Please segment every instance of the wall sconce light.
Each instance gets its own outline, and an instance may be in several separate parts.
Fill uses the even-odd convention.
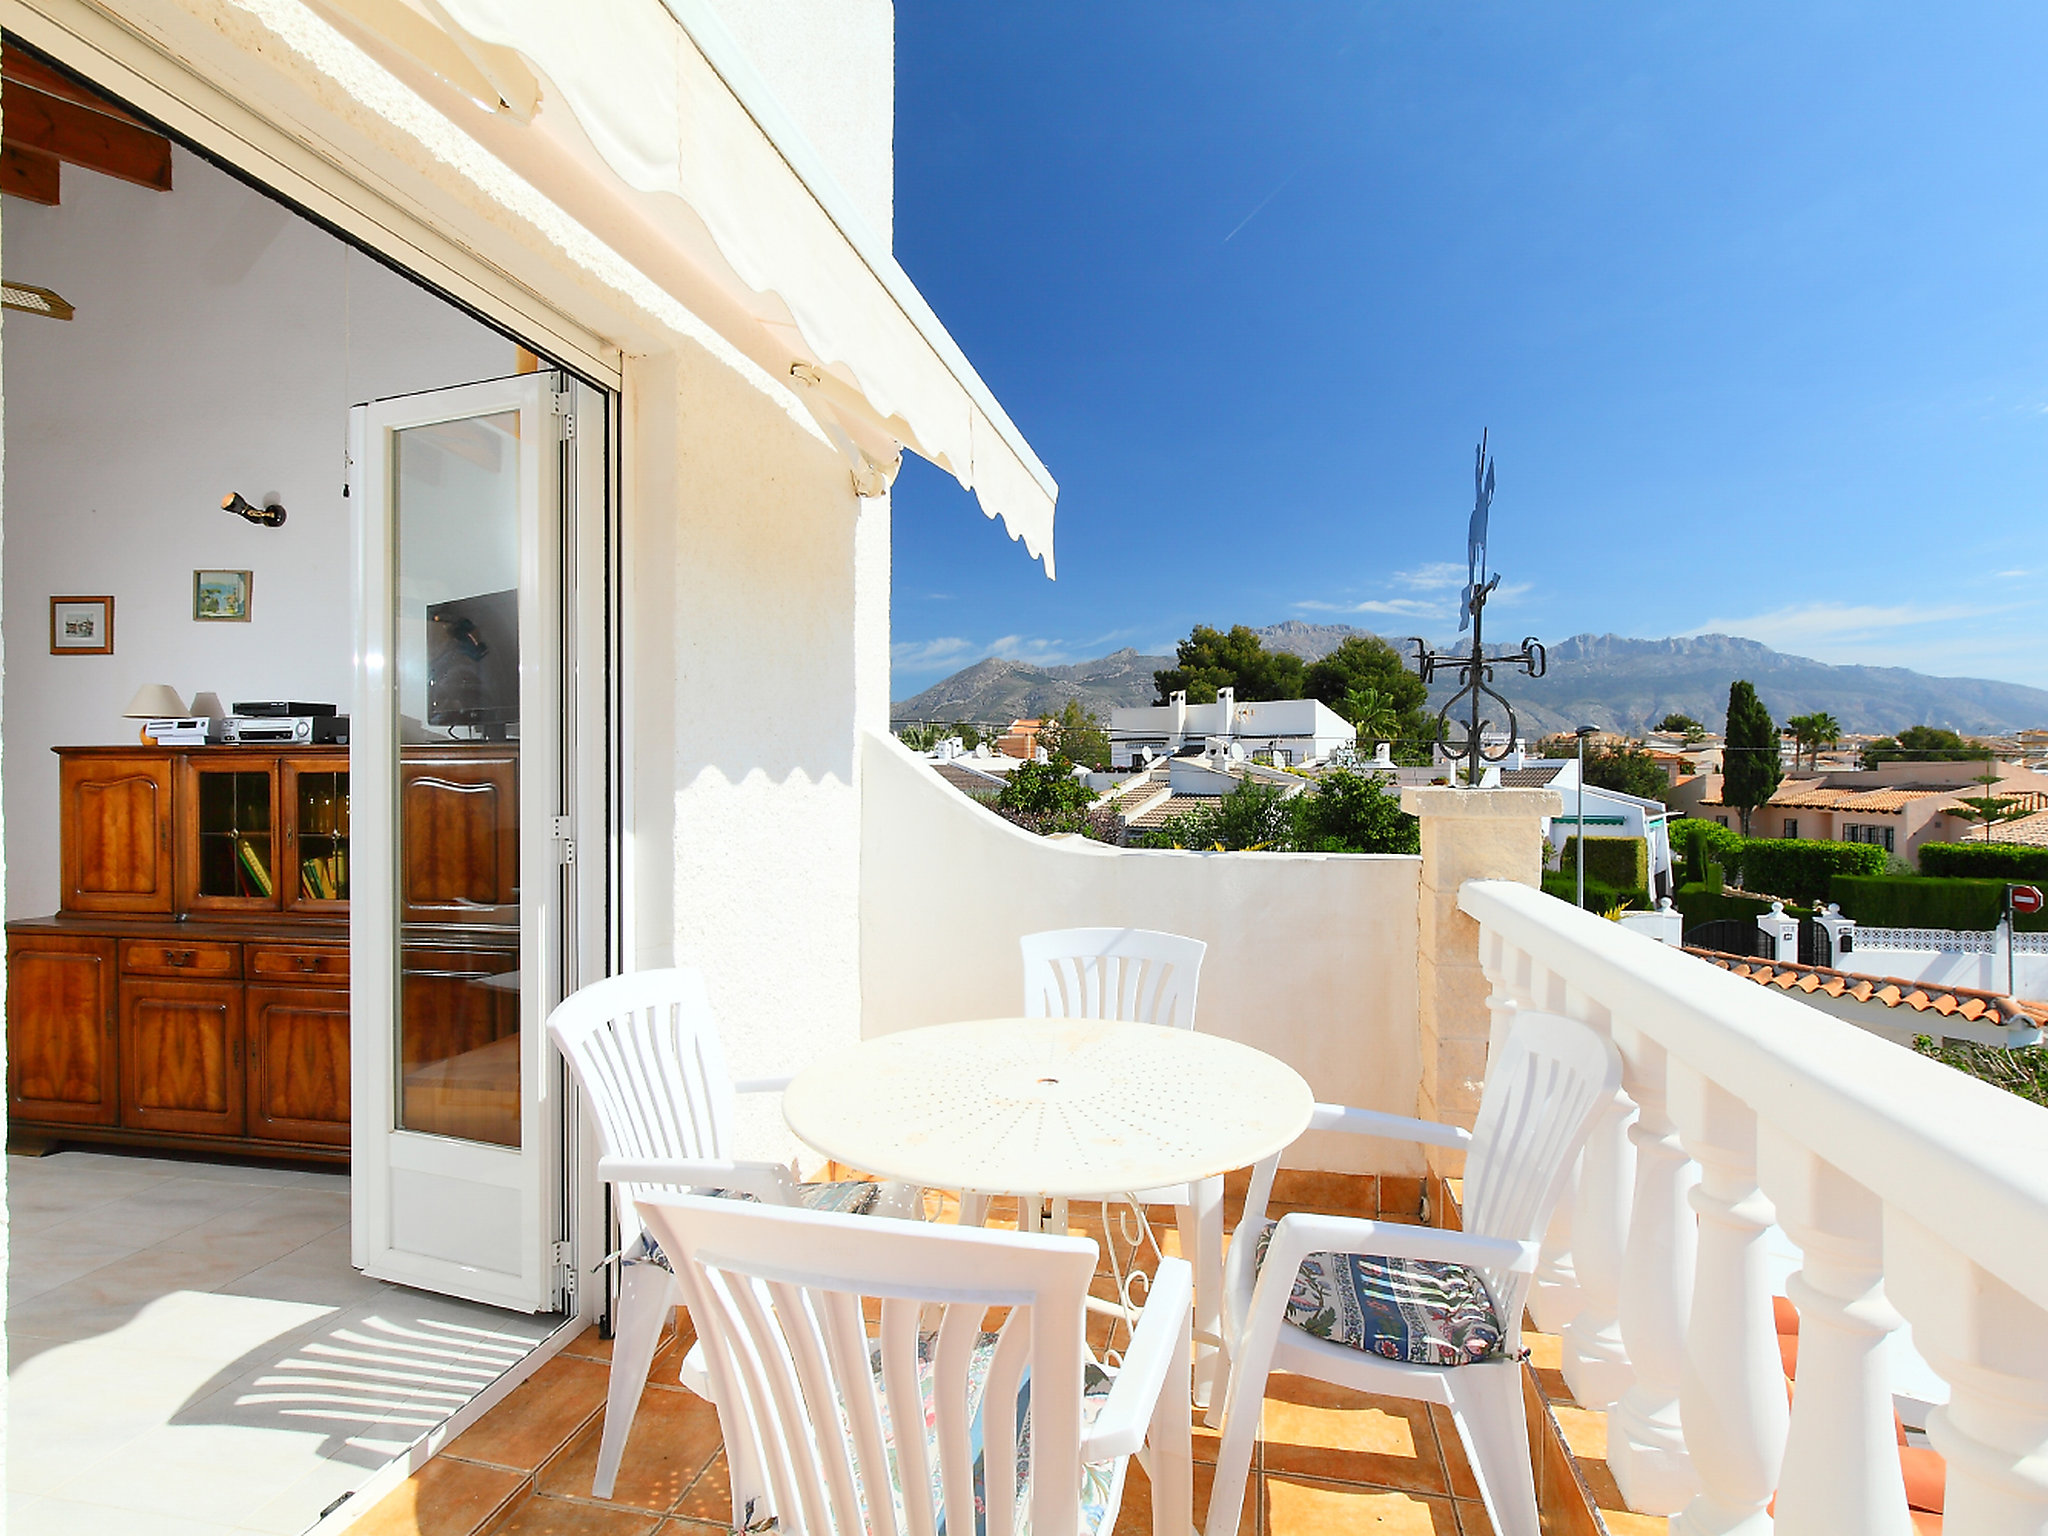
[[[274,502],[260,508],[250,503],[240,493],[231,493],[221,501],[222,510],[258,525],[270,527],[281,527],[287,518],[286,508]]]

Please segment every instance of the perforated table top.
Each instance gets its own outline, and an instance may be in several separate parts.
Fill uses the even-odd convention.
[[[1253,1047],[1200,1032],[1118,1021],[1013,1018],[941,1024],[878,1037],[821,1058],[796,1077],[782,1098],[786,1122],[799,1140],[852,1169],[940,1188],[1084,1198],[1109,1196],[1200,1179],[1249,1165],[1293,1142],[1308,1126],[1314,1096],[1294,1069]]]

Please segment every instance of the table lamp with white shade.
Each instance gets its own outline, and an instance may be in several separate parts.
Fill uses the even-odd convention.
[[[141,687],[124,712],[124,717],[147,721],[184,718],[187,714],[185,702],[175,689],[166,684],[149,684]],[[145,724],[139,738],[146,744],[152,741]]]

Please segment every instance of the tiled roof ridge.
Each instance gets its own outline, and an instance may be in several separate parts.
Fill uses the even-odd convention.
[[[1987,1019],[2006,1026],[2048,1027],[2048,1004],[2016,999],[1978,989],[1932,986],[1903,978],[1870,976],[1796,962],[1772,961],[1686,946],[1686,952],[1739,976],[1786,991],[1820,992],[1888,1007],[1902,1007],[1975,1022]]]

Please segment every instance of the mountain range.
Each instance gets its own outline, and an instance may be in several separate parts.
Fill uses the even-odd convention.
[[[1585,724],[1637,733],[1675,710],[1720,729],[1731,681],[1750,680],[1775,720],[1813,711],[1828,711],[1850,734],[1888,734],[1917,723],[1942,726],[1968,734],[1991,734],[2048,726],[2048,691],[1985,679],[1935,677],[1902,668],[1831,665],[1779,652],[1747,638],[1710,635],[1651,640],[1582,633],[1549,647],[1547,674],[1539,680],[1498,672],[1492,685],[1513,703],[1524,739]],[[1172,666],[1174,659],[1125,649],[1069,666],[1042,667],[992,656],[891,707],[894,718],[1006,724],[1012,719],[1053,713],[1075,698],[1107,718],[1109,709],[1155,702],[1154,672]],[[1363,629],[1290,620],[1257,630],[1268,647],[1317,660]],[[1431,688],[1430,708],[1440,708],[1454,690],[1441,683]],[[1413,651],[1404,638],[1387,637],[1406,656]]]

